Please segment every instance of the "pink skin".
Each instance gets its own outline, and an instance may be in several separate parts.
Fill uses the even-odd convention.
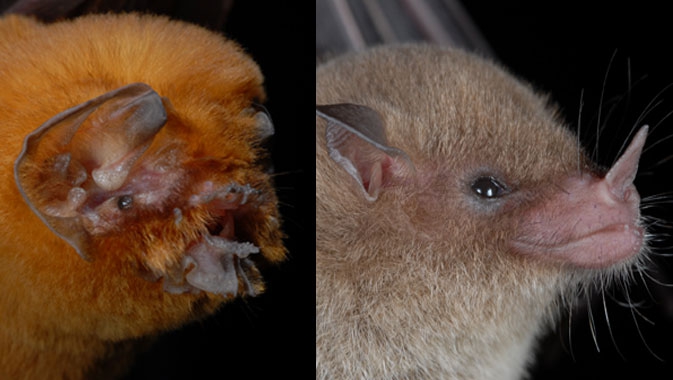
[[[540,206],[532,208],[523,214],[516,236],[510,245],[514,251],[521,254],[534,256],[546,261],[565,263],[584,268],[604,268],[632,258],[641,251],[644,241],[644,229],[639,223],[640,217],[639,206],[640,198],[633,183],[637,171],[639,158],[647,135],[647,127],[643,127],[636,135],[625,152],[602,179],[588,172],[568,177],[560,183],[557,191],[545,198]]]

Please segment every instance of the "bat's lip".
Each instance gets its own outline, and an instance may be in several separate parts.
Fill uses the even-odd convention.
[[[517,253],[528,254],[538,256],[544,255],[547,259],[552,259],[552,261],[567,262],[570,257],[582,256],[583,267],[590,268],[600,268],[622,262],[637,255],[644,247],[645,233],[644,228],[636,224],[628,223],[613,223],[578,236],[571,237],[558,241],[547,241],[543,240],[535,241],[527,239],[513,240],[512,247]],[[586,258],[586,251],[592,251],[591,259]],[[557,260],[553,260],[556,256]]]

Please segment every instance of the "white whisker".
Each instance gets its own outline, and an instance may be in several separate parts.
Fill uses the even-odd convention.
[[[599,345],[597,337],[597,333],[593,314],[591,304],[591,302],[588,302],[588,316],[590,329],[592,336],[597,352],[601,352]]]
[[[636,327],[636,329],[644,346],[645,346],[649,353],[658,360],[663,362],[663,359],[654,352],[647,343],[645,339],[637,319],[635,314],[637,314],[646,321],[653,325],[654,323],[640,313],[636,307],[630,307],[632,318]],[[630,305],[631,303],[630,298],[628,292],[626,292],[625,295]]]
[[[608,313],[608,310],[605,298],[605,291],[603,281],[601,281],[601,295],[604,312],[605,319],[607,324],[609,334],[612,341],[615,349],[621,358],[625,360],[624,356],[620,350],[614,336]]]
[[[580,101],[578,114],[577,135],[577,156],[578,172],[582,173],[582,164],[581,155],[582,151],[581,142],[581,127],[582,113],[584,102],[584,89],[582,89],[580,95]]]
[[[660,286],[667,287],[673,287],[673,284],[665,283],[659,280],[645,270],[643,271],[641,271],[641,275],[645,276],[648,279],[656,284]],[[653,299],[655,298],[653,297],[652,297]]]
[[[617,52],[617,50],[615,50],[608,64],[602,86],[601,93],[599,101],[598,113],[596,127],[596,136],[595,149],[594,153],[595,157],[599,157],[599,139],[601,132],[601,115],[602,111],[606,85],[610,70]]]
[[[572,341],[572,322],[573,318],[572,317],[572,312],[573,308],[572,305],[569,309],[568,326],[568,346],[569,344],[571,358],[575,361],[575,357],[574,352]]]

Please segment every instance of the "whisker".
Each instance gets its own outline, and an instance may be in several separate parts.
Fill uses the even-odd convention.
[[[626,142],[630,141],[632,135],[636,130],[642,123],[645,118],[653,111],[662,104],[663,104],[663,100],[659,100],[663,93],[673,86],[673,83],[670,83],[657,93],[647,105],[633,124],[631,131],[627,137],[622,144],[617,157],[619,157],[626,146]],[[670,113],[668,113],[664,118],[658,122],[656,126],[649,131],[650,134],[660,125],[662,121],[669,117]],[[654,143],[644,150],[644,152],[650,149],[652,145],[657,145]]]
[[[659,356],[650,348],[645,339],[639,324],[636,317],[636,313],[649,323],[654,324],[650,320],[646,318],[638,311],[636,307],[630,307],[632,318],[636,327],[639,336],[644,345],[650,354],[658,360],[663,362],[663,359]],[[627,301],[631,304],[630,298],[627,291],[624,295],[627,297]]]
[[[570,350],[570,354],[573,361],[574,362],[576,361],[572,342],[572,319],[573,321],[572,314],[573,309],[572,305],[569,309],[568,326],[568,343]]]
[[[656,167],[660,166],[667,162],[673,158],[673,155],[669,155],[654,164],[653,166]]]
[[[610,70],[617,52],[616,48],[609,62],[603,82],[599,102],[598,113],[596,127],[596,138],[594,156],[599,158],[599,140],[601,125],[601,115],[602,111],[606,85]]]
[[[642,281],[644,287],[651,300],[654,300],[655,298],[651,292],[646,280],[643,272],[646,271],[643,269],[638,267],[636,270],[638,273]],[[652,279],[652,277],[648,275],[648,278]]]
[[[667,140],[673,137],[673,134],[670,135],[662,138],[655,141],[643,150],[643,154],[654,147],[662,142]],[[673,111],[669,111],[649,132],[650,134],[664,121],[670,116],[673,114]]]
[[[582,114],[584,103],[584,88],[582,88],[580,95],[580,101],[578,114],[577,135],[577,157],[578,171],[582,175],[581,154],[581,138],[580,140],[581,132],[581,128]]]
[[[601,295],[604,312],[605,318],[607,325],[609,334],[612,341],[615,349],[619,355],[623,360],[626,360],[624,356],[620,350],[614,336],[608,313],[608,310],[605,297],[605,291],[603,288],[604,285],[602,280],[601,283]]]
[[[635,307],[639,307],[645,305],[645,301],[635,304],[630,304],[626,302],[617,300],[615,298],[611,297],[611,300],[616,304],[621,307],[628,308]]]
[[[587,303],[588,307],[588,317],[590,329],[595,346],[598,352],[600,353],[601,351],[598,343],[597,334],[594,318],[591,305],[591,301]]]
[[[656,284],[660,286],[667,287],[673,287],[673,284],[664,283],[653,276],[645,270],[643,270],[642,272],[641,270],[641,275],[645,276],[648,279]],[[653,297],[652,297],[653,299],[655,298]],[[648,292],[649,294],[649,289]]]
[[[662,193],[654,194],[646,196],[641,199],[641,203],[644,202],[657,201],[662,200],[668,202],[668,203],[673,202],[673,192],[666,192]]]
[[[638,118],[633,124],[630,131],[627,136],[623,141],[616,157],[619,158],[625,149],[627,145],[631,140],[633,135],[639,127],[645,126],[645,124],[642,124],[642,120],[651,112],[657,107],[663,103],[662,101],[658,101],[652,108],[644,110]],[[651,134],[652,130],[647,133]]]
[[[627,87],[628,85],[627,94],[627,99],[626,106],[627,110],[630,103],[630,97],[632,92],[632,88],[631,79],[632,81],[631,74],[632,74],[631,67],[631,62],[630,57],[627,57]]]
[[[656,252],[652,252],[649,254],[659,257],[668,258],[673,257],[673,253],[668,253]],[[672,247],[666,247],[670,249]]]
[[[649,324],[651,325],[655,325],[655,323],[644,315],[643,313],[639,311],[638,307],[634,304],[633,305],[632,309],[631,307],[632,312],[636,313],[639,317]]]
[[[657,93],[648,104],[645,108],[645,110],[647,110],[651,107],[653,108],[657,106],[652,106],[653,103],[666,91],[673,86],[673,83],[670,83]],[[642,120],[642,117],[638,119],[636,124],[641,120]],[[654,127],[650,132],[650,133],[654,131]]]

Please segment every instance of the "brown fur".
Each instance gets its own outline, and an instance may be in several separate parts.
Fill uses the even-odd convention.
[[[525,373],[537,335],[556,317],[560,295],[572,300],[573,289],[599,273],[540,262],[509,254],[507,246],[519,211],[479,214],[469,198],[469,178],[484,168],[493,168],[519,191],[516,207],[526,209],[555,185],[554,181],[578,169],[589,170],[584,154],[579,164],[576,138],[560,123],[545,99],[495,65],[464,52],[421,46],[408,46],[400,48],[380,48],[339,58],[316,68],[316,104],[354,103],[368,106],[381,113],[390,145],[406,152],[416,167],[416,180],[388,186],[374,203],[366,200],[353,178],[327,155],[324,120],[317,117],[316,160],[317,377],[323,379],[517,379]]]
[[[3,78],[0,90],[0,122],[4,141],[0,145],[0,241],[0,321],[0,379],[72,379],[116,377],[110,368],[123,372],[130,344],[213,312],[227,299],[203,292],[173,295],[163,291],[161,281],[152,282],[142,278],[143,272],[158,275],[175,264],[193,236],[203,229],[209,214],[199,208],[185,215],[179,229],[168,216],[171,212],[140,214],[138,221],[96,240],[93,261],[82,260],[69,245],[47,228],[27,206],[14,183],[13,166],[25,136],[57,113],[132,82],[145,82],[168,101],[168,121],[146,153],[146,157],[160,157],[162,145],[179,143],[178,161],[187,167],[177,178],[176,189],[189,189],[190,184],[209,178],[215,181],[249,183],[264,193],[258,209],[250,210],[236,227],[259,248],[265,262],[279,262],[285,256],[276,203],[269,177],[256,163],[264,154],[260,149],[252,115],[241,111],[264,98],[261,75],[257,66],[236,44],[199,27],[158,17],[124,15],[116,16],[91,16],[47,26],[24,17],[11,16],[0,19],[0,70]],[[262,282],[252,273],[256,291],[263,290]],[[39,189],[37,177],[25,179]],[[104,366],[104,360],[114,360],[115,366]]]

